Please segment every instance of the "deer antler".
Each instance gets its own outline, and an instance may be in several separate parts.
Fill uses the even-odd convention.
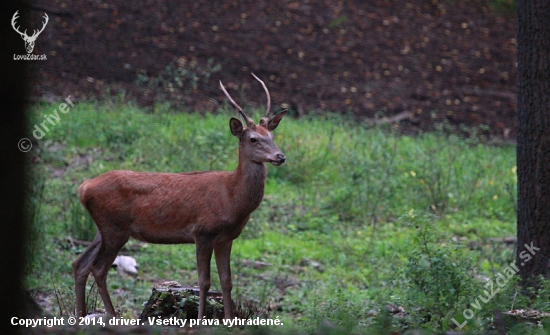
[[[265,116],[261,119],[260,124],[264,126],[266,126],[269,120],[269,115],[271,107],[271,101],[269,92],[264,82],[260,79],[253,73],[251,73],[254,77],[254,78],[260,82],[263,88],[266,93],[267,97],[266,111]]]
[[[22,36],[24,35],[27,36],[26,33],[26,29],[23,33],[19,31],[19,27],[16,27],[16,21],[19,17],[18,15],[18,11],[16,11],[12,18],[12,19],[11,23],[14,30]]]
[[[32,37],[36,37],[44,30],[46,26],[49,21],[49,18],[47,14],[45,12],[43,18],[45,18],[45,20],[43,24],[43,27],[38,31],[35,30],[35,31]]]
[[[244,112],[242,108],[234,101],[226,90],[221,81],[220,79],[220,84],[221,88],[225,95],[228,99],[240,113],[246,123],[248,127],[254,129],[255,127],[254,121],[247,116]]]
[[[46,12],[43,17],[45,20],[43,23],[43,27],[39,30],[34,30],[34,32],[32,36],[28,36],[26,33],[26,29],[24,32],[20,32],[18,27],[14,26],[16,25],[16,21],[19,17],[18,15],[18,11],[16,11],[12,18],[11,24],[12,24],[13,29],[17,32],[22,36],[24,35],[26,37],[30,39],[35,38],[44,30],[46,26],[49,21],[49,18]]]

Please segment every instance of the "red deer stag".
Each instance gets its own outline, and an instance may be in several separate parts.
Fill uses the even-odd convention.
[[[214,253],[223,295],[225,318],[233,318],[234,314],[231,296],[232,284],[230,268],[230,256],[233,240],[239,236],[252,213],[262,202],[267,173],[265,163],[270,163],[277,166],[285,162],[285,157],[275,143],[271,132],[277,128],[286,111],[269,118],[270,108],[270,95],[264,83],[254,75],[261,84],[267,95],[266,113],[258,125],[244,113],[242,109],[229,95],[220,80],[221,89],[246,122],[246,127],[237,118],[231,118],[229,124],[231,133],[239,139],[239,161],[236,170],[231,172],[213,171],[181,173],[149,173],[118,170],[108,172],[93,179],[85,181],[78,189],[79,198],[97,225],[98,231],[92,243],[73,263],[76,298],[76,313],[80,316],[86,316],[85,288],[89,272],[93,274],[107,313],[116,316],[106,285],[107,274],[120,249],[131,237],[145,242],[165,244],[195,243],[199,290],[199,318],[206,316],[206,296],[211,284],[210,275],[211,258]]]

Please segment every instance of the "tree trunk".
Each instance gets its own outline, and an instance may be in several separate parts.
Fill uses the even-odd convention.
[[[550,2],[546,0],[518,0],[518,97],[517,102],[518,116],[517,163],[518,185],[518,206],[517,223],[518,245],[516,260],[523,287],[537,286],[537,276],[542,275],[549,276],[550,243],[550,61]]]

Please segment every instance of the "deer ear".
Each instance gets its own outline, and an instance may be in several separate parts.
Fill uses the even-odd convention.
[[[276,129],[279,124],[279,123],[284,116],[286,115],[287,111],[288,110],[283,110],[282,112],[278,114],[271,118],[268,122],[267,129],[270,131],[272,131]]]
[[[235,136],[240,137],[243,133],[243,125],[240,120],[237,119],[232,117],[229,122],[231,133]]]

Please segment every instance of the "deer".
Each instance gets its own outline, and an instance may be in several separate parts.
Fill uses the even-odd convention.
[[[19,27],[16,27],[16,21],[19,17],[18,16],[18,11],[16,11],[13,16],[12,19],[11,23],[14,30],[21,35],[25,43],[25,47],[28,54],[32,53],[35,45],[35,42],[38,37],[45,28],[48,22],[49,22],[49,18],[47,14],[45,12],[43,17],[45,20],[41,29],[39,30],[34,30],[34,32],[32,36],[28,36],[26,33],[27,29],[23,32],[19,32]]]
[[[107,315],[117,316],[106,285],[108,272],[119,251],[130,237],[144,242],[162,244],[195,244],[198,275],[199,297],[198,319],[206,317],[206,297],[211,285],[210,269],[212,253],[218,270],[223,299],[224,318],[233,319],[235,312],[231,297],[232,285],[230,258],[233,240],[240,235],[251,215],[262,202],[267,175],[266,162],[278,167],[287,160],[274,141],[273,133],[286,113],[286,109],[270,118],[271,101],[269,92],[264,82],[252,74],[261,84],[267,96],[266,112],[257,125],[231,97],[220,80],[221,89],[229,101],[239,112],[245,124],[232,116],[229,121],[230,132],[239,140],[238,165],[234,171],[208,171],[173,173],[151,172],[135,172],[127,170],[114,170],[83,182],[78,189],[79,199],[97,226],[98,231],[93,241],[87,248],[72,264],[74,272],[76,300],[76,314],[82,317],[86,316],[85,288],[90,272],[95,279]]]

